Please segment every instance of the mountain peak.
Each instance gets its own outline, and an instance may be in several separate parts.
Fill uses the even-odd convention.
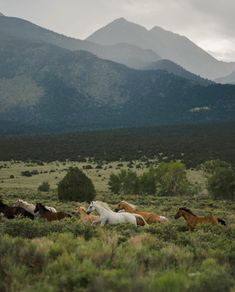
[[[119,43],[128,43],[130,36],[138,38],[139,35],[147,32],[146,28],[138,24],[129,21],[124,18],[118,18],[113,21],[105,26],[101,28],[89,36],[86,40],[87,40],[104,45],[113,45]]]
[[[140,28],[146,31],[146,28],[145,27],[138,24],[130,21],[124,18],[125,17],[121,17],[119,18],[118,18],[114,20],[101,29],[106,28],[104,27],[119,27],[123,28],[123,26],[128,28],[129,27],[136,28],[136,29]]]
[[[119,17],[121,18],[118,18],[111,22],[114,23],[126,23],[130,22],[123,17]]]

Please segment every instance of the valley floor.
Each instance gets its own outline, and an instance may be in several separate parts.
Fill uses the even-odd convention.
[[[60,211],[75,212],[76,207],[81,203],[58,201],[56,190],[57,184],[65,174],[68,167],[77,165],[81,168],[91,165],[91,169],[84,170],[93,181],[97,190],[97,199],[107,202],[112,208],[116,207],[118,202],[124,199],[137,205],[140,209],[150,210],[169,218],[170,222],[163,224],[156,224],[144,227],[134,227],[129,225],[109,226],[102,227],[86,225],[80,221],[78,215],[73,214],[72,218],[60,221],[48,222],[41,219],[30,220],[21,218],[12,220],[0,219],[0,291],[141,291],[235,291],[235,203],[228,201],[217,201],[210,199],[205,191],[205,178],[200,171],[188,171],[189,180],[197,181],[203,191],[196,197],[176,197],[138,196],[130,195],[126,196],[114,195],[109,192],[107,185],[108,179],[111,172],[117,172],[122,168],[128,167],[126,162],[114,162],[97,167],[97,163],[89,162],[80,163],[72,162],[53,162],[42,165],[31,163],[1,162],[0,177],[0,195],[6,203],[12,204],[19,198],[35,203],[40,202],[56,207]],[[212,214],[224,219],[228,226],[198,226],[194,232],[188,232],[184,219],[175,220],[174,216],[178,208],[185,206],[200,215]],[[50,191],[46,193],[37,191],[38,186],[44,181],[48,181],[51,187]],[[30,177],[22,176],[22,172],[27,170],[36,174]],[[140,172],[144,171],[144,167],[134,169]]]

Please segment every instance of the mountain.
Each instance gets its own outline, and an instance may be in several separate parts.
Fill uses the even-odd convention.
[[[72,51],[45,43],[34,42],[2,35],[0,46],[0,134],[25,133],[37,133],[71,131],[90,129],[133,127],[148,126],[164,124],[216,122],[234,120],[235,112],[235,86],[214,84],[207,86],[202,86],[192,81],[161,70],[134,70],[120,64],[101,59],[90,53],[83,51]]]
[[[5,15],[0,12],[0,16],[4,16]]]
[[[182,66],[187,70],[197,75],[210,79],[215,79],[230,74],[235,68],[235,63],[227,63],[219,61],[200,48],[187,38],[183,36],[168,31],[156,26],[149,30],[142,26],[128,21],[123,18],[120,18],[100,29],[88,37],[87,40],[103,45],[114,45],[120,43],[126,43],[134,45],[144,49],[150,49],[152,50],[164,59],[170,60]]]
[[[26,40],[39,42],[43,42],[55,45],[64,48],[75,51],[76,50],[84,50],[92,53],[96,55],[101,58],[106,59],[123,64],[138,69],[144,66],[148,63],[155,62],[161,58],[154,52],[152,50],[140,48],[134,45],[128,44],[127,43],[108,46],[104,46],[87,41],[71,38],[65,36],[43,28],[23,19],[12,17],[0,17],[0,42],[2,36],[9,36],[13,37],[22,38]]]
[[[201,77],[190,72],[186,70],[181,66],[169,60],[164,60],[164,59],[153,63],[146,66],[146,69],[150,70],[163,70],[173,74],[180,77],[193,81],[197,84],[200,84],[206,86],[212,84],[213,82],[207,79],[201,78]]]
[[[220,78],[216,79],[217,84],[218,83],[225,84],[235,84],[235,71],[232,72],[232,73],[227,76]]]

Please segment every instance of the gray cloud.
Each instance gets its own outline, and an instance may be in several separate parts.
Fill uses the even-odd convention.
[[[197,44],[205,49],[216,57],[228,61],[235,60],[235,19],[234,15],[235,7],[235,0],[19,0],[0,0],[0,11],[8,15],[21,17],[58,32],[79,38],[84,38],[94,31],[118,17],[124,17],[131,21],[135,22],[150,28],[157,25],[180,34],[185,35]]]

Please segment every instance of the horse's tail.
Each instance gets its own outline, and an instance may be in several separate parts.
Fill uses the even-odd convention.
[[[217,218],[218,222],[219,223],[225,226],[226,226],[226,222],[222,219],[221,218]]]
[[[148,225],[148,224],[142,215],[136,214],[132,214],[136,217],[136,221],[137,225],[143,226]]]
[[[169,219],[164,216],[159,216],[160,218],[160,222],[169,222]]]

